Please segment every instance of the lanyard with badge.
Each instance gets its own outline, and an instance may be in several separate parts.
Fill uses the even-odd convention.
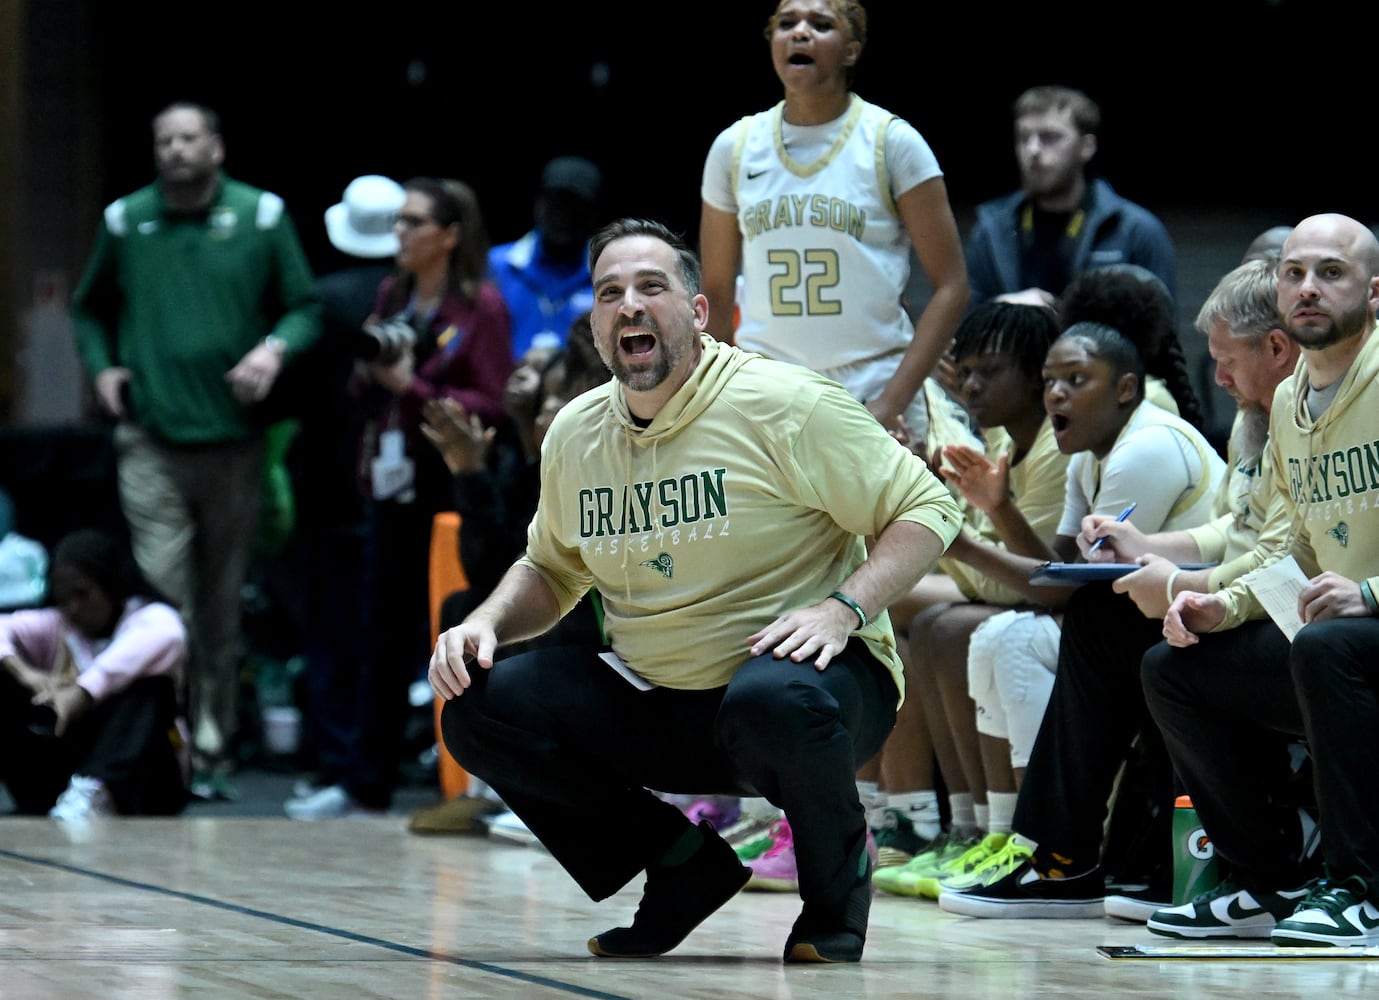
[[[399,418],[398,405],[395,401],[390,407],[388,415],[388,425],[380,432],[378,440],[378,453],[370,462],[371,492],[374,500],[392,500],[402,503],[411,502],[415,497],[415,465],[413,460],[406,455],[404,431],[396,424]]]

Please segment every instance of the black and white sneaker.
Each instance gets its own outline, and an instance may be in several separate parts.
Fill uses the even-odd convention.
[[[1285,947],[1366,946],[1379,945],[1379,907],[1367,897],[1368,887],[1363,878],[1352,876],[1342,881],[1318,880],[1310,885],[1308,893],[1290,916],[1279,921],[1270,935],[1272,944]]]
[[[938,898],[940,908],[951,913],[984,918],[1098,918],[1103,915],[1104,881],[1099,868],[1072,877],[1058,878],[1044,876],[1027,860],[1023,865],[991,885],[964,890],[946,890]]]
[[[1308,891],[1307,886],[1292,890],[1254,892],[1241,888],[1229,877],[1216,887],[1201,894],[1186,904],[1160,909],[1147,920],[1148,929],[1156,934],[1179,938],[1269,938],[1277,923],[1289,917]]]

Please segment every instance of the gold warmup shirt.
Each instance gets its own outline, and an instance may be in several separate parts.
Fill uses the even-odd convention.
[[[1379,410],[1379,338],[1373,331],[1342,380],[1334,400],[1315,421],[1307,407],[1307,352],[1303,352],[1293,375],[1281,382],[1274,394],[1266,456],[1273,491],[1283,502],[1270,504],[1268,520],[1261,531],[1261,545],[1276,543],[1262,563],[1271,564],[1291,552],[1308,579],[1330,570],[1356,582],[1368,580],[1372,589],[1379,593],[1379,435],[1375,415]],[[1236,580],[1220,592],[1228,611],[1217,632],[1266,614],[1244,580]]]
[[[954,498],[920,459],[894,441],[865,408],[835,383],[803,368],[726,346],[705,335],[700,366],[646,429],[635,426],[616,380],[580,396],[557,413],[543,445],[541,503],[531,525],[524,563],[548,580],[565,614],[592,585],[604,600],[606,632],[614,650],[631,668],[656,685],[681,689],[707,689],[724,685],[748,655],[747,638],[787,610],[824,601],[867,558],[864,541],[898,520],[918,522],[950,545],[962,523]],[[875,618],[858,633],[903,689],[903,676],[888,615],[870,608]]]

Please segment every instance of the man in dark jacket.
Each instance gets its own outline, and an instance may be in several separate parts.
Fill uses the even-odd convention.
[[[1084,271],[1111,264],[1137,264],[1156,274],[1176,298],[1176,262],[1174,246],[1162,222],[1148,210],[1118,195],[1104,179],[1087,179],[1087,166],[1096,152],[1101,110],[1085,94],[1068,88],[1041,86],[1026,90],[1013,104],[1015,152],[1021,175],[1021,190],[980,204],[966,250],[972,307],[996,297],[1051,307],[1071,279]]]

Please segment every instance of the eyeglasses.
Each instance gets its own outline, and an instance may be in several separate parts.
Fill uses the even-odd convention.
[[[399,214],[396,218],[396,224],[405,229],[413,229],[421,227],[428,224],[436,223],[435,219],[429,217],[410,214]]]

